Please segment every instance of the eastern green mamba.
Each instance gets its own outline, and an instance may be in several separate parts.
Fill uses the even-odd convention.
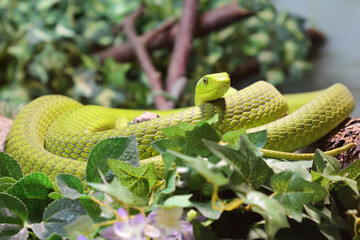
[[[266,129],[268,134],[268,139],[264,149],[292,152],[308,145],[325,135],[349,116],[355,105],[353,97],[347,88],[341,84],[336,84],[325,90],[307,94],[295,95],[308,102],[296,111],[284,117],[288,109],[286,98],[291,107],[291,96],[284,97],[269,83],[261,81],[239,91],[230,90],[226,93],[230,85],[228,73],[208,74],[200,79],[197,86],[195,101],[200,105],[188,108],[168,111],[154,111],[163,117],[148,121],[123,127],[116,127],[115,123],[119,117],[126,117],[130,120],[141,114],[143,110],[114,109],[97,106],[84,106],[76,101],[64,96],[52,95],[40,97],[30,103],[17,115],[6,139],[5,152],[13,156],[21,165],[25,174],[33,172],[42,172],[50,176],[53,181],[56,175],[63,172],[77,175],[80,179],[84,179],[87,158],[92,148],[101,140],[110,137],[136,135],[141,160],[158,154],[150,145],[153,140],[165,138],[160,128],[175,125],[181,121],[194,124],[202,119],[208,119],[218,113],[219,120],[215,126],[222,133],[229,131],[245,128],[250,132]],[[218,97],[219,89],[225,89]],[[202,99],[202,95],[210,98]]]

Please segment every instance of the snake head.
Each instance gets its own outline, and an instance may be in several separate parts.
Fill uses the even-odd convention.
[[[223,72],[219,73],[209,74],[202,77],[197,83],[195,90],[195,105],[199,105],[204,103],[218,99],[222,97],[223,97],[230,87],[230,78],[229,74],[225,72]]]

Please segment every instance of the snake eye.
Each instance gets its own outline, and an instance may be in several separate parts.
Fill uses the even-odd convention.
[[[206,86],[208,82],[208,78],[207,77],[203,77],[203,81]]]

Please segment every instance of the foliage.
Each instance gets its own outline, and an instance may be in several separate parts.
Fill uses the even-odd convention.
[[[103,140],[93,151],[92,156],[101,160],[88,165],[86,179],[94,181],[84,183],[74,176],[67,174],[59,174],[53,184],[43,173],[32,173],[23,177],[19,165],[13,164],[14,160],[11,156],[1,153],[0,160],[1,164],[12,164],[12,170],[0,171],[0,237],[7,237],[11,239],[26,239],[31,234],[40,239],[60,239],[65,236],[71,239],[92,239],[98,237],[105,239],[120,239],[165,238],[178,237],[184,239],[234,239],[293,239],[310,237],[336,239],[358,237],[359,209],[358,201],[359,195],[355,180],[348,178],[344,170],[340,172],[337,161],[318,150],[313,161],[289,161],[263,158],[259,149],[263,147],[266,139],[263,131],[247,135],[236,132],[222,136],[215,128],[217,117],[193,125],[182,123],[162,130],[168,138],[155,141],[152,146],[161,153],[165,166],[164,178],[159,177],[158,170],[153,163],[143,164],[137,154],[132,154],[137,145],[133,136]],[[106,148],[112,150],[112,154],[103,154]],[[357,176],[354,168],[350,167],[352,176]],[[94,169],[101,169],[99,176]]]
[[[5,0],[0,3],[0,99],[3,113],[13,117],[23,105],[35,97],[46,94],[63,94],[86,103],[91,103],[128,108],[146,108],[153,107],[153,93],[151,93],[148,80],[136,62],[120,63],[108,58],[102,65],[95,55],[99,50],[126,42],[126,38],[123,31],[113,31],[119,28],[125,17],[139,6],[140,0],[130,2],[123,0],[87,1],[83,0],[69,1],[50,0],[30,1],[15,1]],[[194,84],[204,73],[219,72],[233,72],[250,58],[255,58],[260,64],[261,77],[265,77],[270,82],[276,84],[284,80],[285,75],[300,76],[311,66],[306,60],[308,52],[309,42],[303,28],[304,21],[286,12],[278,12],[268,1],[262,0],[251,1],[239,0],[238,4],[248,9],[256,11],[255,15],[221,30],[193,41],[194,46],[187,76],[191,80],[179,105],[184,106],[192,103]],[[137,21],[137,32],[141,34],[156,27],[170,18],[180,18],[183,1],[177,0],[173,1],[159,0],[146,2],[144,13]],[[153,60],[158,70],[164,74],[171,53],[171,49],[162,49],[153,53]],[[209,1],[205,0],[200,2],[199,11],[204,12],[224,5],[234,1]]]

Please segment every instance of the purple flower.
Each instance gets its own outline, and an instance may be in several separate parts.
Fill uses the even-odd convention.
[[[102,234],[102,236],[106,238],[106,239],[113,240],[129,239],[136,240],[141,239],[146,239],[144,236],[143,231],[146,225],[146,218],[145,216],[141,214],[137,214],[134,218],[129,218],[128,215],[124,209],[120,208],[118,211],[119,217],[120,215],[122,221],[116,222],[113,226],[106,228]]]
[[[77,240],[88,240],[88,238],[83,235],[78,235],[77,238]]]
[[[109,240],[120,240],[124,239],[139,240],[146,239],[146,237],[159,240],[182,239],[182,240],[193,239],[193,230],[191,224],[181,219],[183,211],[183,208],[159,209],[155,210],[149,214],[148,218],[141,214],[137,214],[135,217],[131,218],[123,208],[119,208],[117,212],[121,219],[113,225],[105,229],[102,234],[103,237]]]
[[[161,237],[153,237],[156,239],[193,239],[193,232],[192,225],[188,222],[181,219],[183,211],[183,208],[171,208],[169,209],[158,209],[150,213],[148,217],[149,224],[159,229],[161,233]]]

